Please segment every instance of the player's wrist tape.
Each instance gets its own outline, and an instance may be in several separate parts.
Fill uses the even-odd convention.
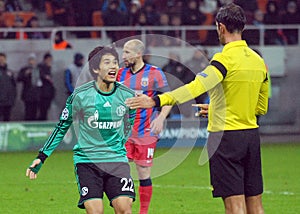
[[[155,96],[152,98],[155,103],[155,107],[160,107],[160,100],[159,96]]]
[[[38,173],[41,168],[43,164],[41,161],[39,164],[34,167],[29,166],[29,169],[36,174]]]
[[[43,164],[45,161],[48,157],[47,155],[42,152],[39,152],[38,157],[37,155],[37,159],[40,159]]]

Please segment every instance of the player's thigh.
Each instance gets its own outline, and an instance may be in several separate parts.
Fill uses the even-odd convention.
[[[110,163],[109,170],[107,170],[107,176],[105,177],[104,184],[104,190],[112,205],[112,202],[116,199],[120,197],[125,197],[135,199],[135,189],[133,180],[130,174],[130,167],[128,163]]]
[[[135,147],[133,139],[132,141],[130,137],[125,144],[127,158],[130,160],[134,160]]]
[[[243,131],[224,131],[220,139],[219,133],[213,133],[209,135],[208,142],[208,148],[210,157],[209,162],[210,171],[211,183],[213,187],[213,197],[222,197],[224,198],[233,195],[244,195],[244,167],[243,160],[247,153],[247,143],[245,143],[243,139],[244,135]]]
[[[134,160],[136,164],[142,166],[147,167],[151,167],[153,164],[153,160],[157,142],[158,141],[157,137],[147,136],[148,137],[139,138],[135,138],[134,141],[135,151],[134,156]]]
[[[263,180],[262,176],[261,157],[260,138],[259,134],[258,129],[254,129],[252,130],[248,130],[248,136],[247,134],[248,142],[248,147],[247,156],[246,156],[244,161],[245,169],[245,193],[246,197],[249,196],[255,196],[261,194],[263,191]]]
[[[75,165],[75,173],[79,191],[80,195],[80,200],[79,198],[78,207],[81,208],[85,208],[85,202],[86,202],[92,199],[103,199],[104,184],[102,175],[100,174],[103,174],[102,170],[94,164],[90,163],[80,163]]]

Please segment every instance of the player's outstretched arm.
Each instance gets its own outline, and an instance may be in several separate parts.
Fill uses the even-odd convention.
[[[151,108],[155,106],[155,102],[152,98],[147,96],[148,95],[141,94],[139,94],[135,97],[126,99],[125,104],[132,109],[145,108]]]
[[[35,179],[37,178],[37,174],[40,169],[41,168],[43,163],[42,163],[41,159],[38,159],[38,158],[34,160],[31,165],[27,168],[26,172],[26,176],[30,178],[28,179]]]

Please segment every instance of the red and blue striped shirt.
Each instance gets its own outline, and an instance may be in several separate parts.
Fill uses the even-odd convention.
[[[152,97],[169,90],[167,80],[165,75],[161,69],[153,65],[145,64],[137,73],[133,73],[130,68],[121,68],[118,73],[117,80],[118,81],[140,94],[144,94],[148,96]],[[155,135],[150,132],[150,124],[154,118],[158,115],[160,109],[154,108],[149,109],[137,109],[136,116],[132,132],[132,136],[136,137],[153,136]]]

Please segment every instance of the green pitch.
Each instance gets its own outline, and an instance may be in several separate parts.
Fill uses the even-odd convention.
[[[31,160],[36,156],[36,152],[32,153],[0,153],[0,167],[2,171],[0,175],[0,213],[43,214],[66,214],[86,213],[76,207],[78,196],[73,169],[72,152],[60,152],[56,151],[46,162],[39,174],[37,180],[31,181],[25,176],[25,172]],[[150,214],[195,214],[224,213],[223,204],[221,199],[213,199],[210,191],[208,164],[197,165],[202,148],[194,148],[183,162],[170,171],[153,179],[154,190],[153,191],[153,198],[151,203]],[[263,145],[262,150],[265,191],[263,197],[265,213],[275,213],[296,214],[300,213],[300,143],[296,144],[282,145]],[[105,213],[113,213],[112,207],[110,208],[106,199],[104,199]],[[162,156],[169,151],[166,149],[160,149],[156,153],[157,157]],[[133,205],[133,213],[138,213],[138,199]],[[172,151],[179,159],[182,151],[180,149]]]

